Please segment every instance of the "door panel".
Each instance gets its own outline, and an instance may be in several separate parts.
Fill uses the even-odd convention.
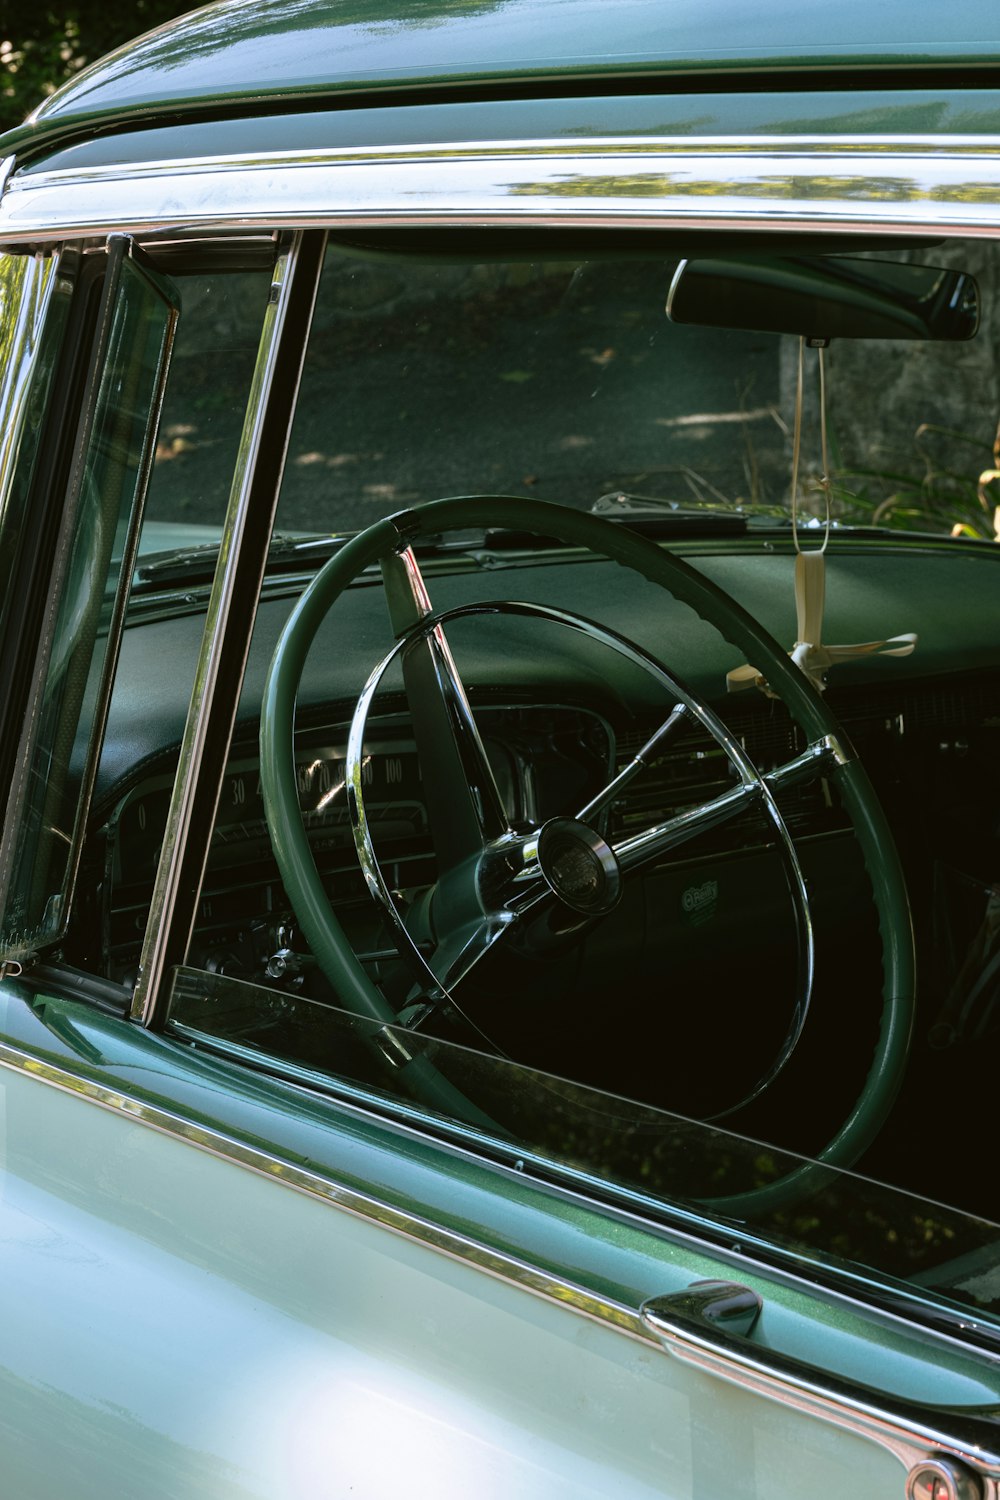
[[[565,1495],[798,1497],[826,1492],[898,1496],[905,1471],[883,1447],[687,1367],[642,1336],[636,1308],[619,1305],[621,1328],[578,1310],[570,1272],[589,1286],[609,1319],[615,1304],[585,1264],[568,1269],[560,1298],[550,1262],[566,1242],[566,1205],[541,1189],[513,1204],[526,1254],[499,1276],[475,1265],[474,1247],[488,1227],[466,1219],[466,1258],[428,1244],[428,1203],[413,1200],[398,1211],[407,1234],[322,1197],[291,1186],[277,1155],[256,1149],[257,1171],[225,1158],[234,1138],[206,1129],[201,1110],[184,1110],[207,1150],[139,1120],[143,1107],[106,1068],[80,1072],[7,1049],[1,1083],[6,1126],[0,1321],[6,1434],[4,1467],[21,1495],[129,1493],[140,1473],[145,1495]],[[704,1253],[591,1213],[587,1225],[624,1246],[649,1295],[700,1278],[713,1263]],[[106,1049],[130,1053],[132,1083],[142,1083],[141,1055],[124,1023],[103,1022]],[[442,1152],[436,1170],[452,1196],[451,1226],[476,1202]],[[774,1285],[772,1304],[801,1301]],[[500,1209],[506,1188],[498,1174],[494,1184]],[[411,1180],[428,1181],[426,1158]]]

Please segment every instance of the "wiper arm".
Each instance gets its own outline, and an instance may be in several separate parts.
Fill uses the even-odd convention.
[[[726,536],[745,535],[748,528],[748,514],[741,508],[728,509],[679,502],[659,497],[642,495],[616,490],[599,497],[590,508],[591,513],[654,538],[667,539],[706,536]]]
[[[169,552],[153,554],[138,561],[133,577],[133,592],[166,589],[176,585],[191,586],[212,583],[219,554],[219,543],[211,542]],[[268,551],[267,570],[287,568],[290,563],[299,564],[304,570],[316,562],[323,562],[349,540],[349,534],[311,535],[275,534]]]
[[[745,535],[749,519],[744,513],[680,505],[674,502],[616,492],[595,502],[590,511],[657,539]],[[214,577],[220,545],[214,541],[140,557],[133,576],[133,594],[210,585]],[[537,552],[564,547],[558,539],[514,529],[501,527],[442,535],[424,535],[415,546],[421,557],[467,556],[483,565],[486,558],[520,552]],[[323,534],[278,533],[273,538],[268,552],[267,573],[312,571],[342,548],[354,532]]]

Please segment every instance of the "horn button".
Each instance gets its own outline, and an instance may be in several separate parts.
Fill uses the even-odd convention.
[[[609,844],[589,826],[575,819],[557,817],[545,824],[539,832],[537,846],[538,866],[548,886],[561,902],[575,911],[590,916],[602,915],[612,910],[620,899],[623,883],[619,864]]]

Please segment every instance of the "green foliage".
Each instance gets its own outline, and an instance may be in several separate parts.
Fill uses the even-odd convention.
[[[19,124],[41,101],[91,62],[148,30],[193,8],[182,0],[79,0],[64,7],[40,5],[33,7],[22,3],[0,5],[0,128],[6,130]]]

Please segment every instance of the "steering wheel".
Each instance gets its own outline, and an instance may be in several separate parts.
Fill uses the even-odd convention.
[[[479,1124],[493,1125],[424,1058],[393,1041],[409,1014],[396,1011],[361,966],[329,902],[310,848],[298,800],[294,748],[294,704],[309,647],[337,597],[368,567],[380,563],[396,644],[373,670],[360,695],[348,738],[346,792],[361,869],[373,898],[383,907],[426,996],[437,1003],[456,987],[495,943],[540,931],[583,929],[614,908],[628,872],[754,804],[772,824],[796,916],[798,997],[779,1053],[729,1114],[762,1092],[785,1066],[803,1030],[813,982],[813,943],[805,880],[774,794],[784,787],[822,776],[835,786],[855,831],[872,889],[883,949],[882,1011],[872,1061],[856,1101],[822,1152],[775,1182],[710,1202],[729,1214],[778,1208],[826,1179],[824,1168],[850,1166],[874,1138],[889,1112],[903,1076],[912,1025],[913,939],[904,882],[889,829],[868,778],[823,699],[781,648],[733,599],[683,561],[648,540],[599,517],[544,502],[508,497],[475,496],[441,500],[384,519],[351,539],[320,571],[298,601],[277,644],[265,688],[260,728],[262,793],[271,840],[289,899],[315,959],[346,1009],[379,1023],[407,1066],[414,1089],[427,1102]],[[449,620],[482,613],[537,617],[596,640],[657,680],[675,705],[633,761],[572,817],[554,818],[536,828],[511,827],[444,631]],[[460,528],[500,528],[545,535],[612,560],[658,585],[696,612],[761,672],[804,733],[807,749],[777,769],[762,775],[713,710],[635,643],[581,616],[535,604],[493,601],[434,613],[411,545],[422,537]],[[388,670],[399,663],[421,759],[423,785],[438,864],[438,880],[420,915],[402,913],[377,861],[365,807],[363,764],[367,715]],[[733,790],[614,845],[604,839],[602,814],[683,722],[694,719],[716,738],[735,769]]]

